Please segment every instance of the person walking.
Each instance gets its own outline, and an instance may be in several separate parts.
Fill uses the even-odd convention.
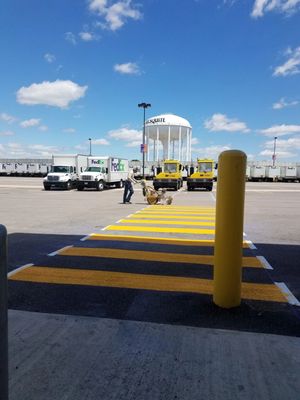
[[[123,203],[124,204],[128,203],[131,204],[131,198],[134,192],[133,185],[134,183],[138,183],[137,182],[134,178],[132,173],[129,173],[127,178],[124,184]]]

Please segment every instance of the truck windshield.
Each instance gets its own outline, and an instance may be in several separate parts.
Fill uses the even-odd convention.
[[[164,172],[167,173],[176,173],[177,171],[177,164],[170,163],[166,163],[165,165],[164,163]]]
[[[201,172],[211,172],[212,170],[212,163],[208,162],[200,162],[198,168],[200,173]]]
[[[51,171],[49,172],[64,173],[70,173],[70,167],[68,166],[51,166]]]
[[[102,172],[102,168],[100,167],[88,167],[86,170],[86,172],[100,172],[98,173]]]

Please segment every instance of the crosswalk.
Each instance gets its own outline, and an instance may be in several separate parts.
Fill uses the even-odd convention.
[[[24,284],[23,291],[30,291],[33,285],[46,285],[48,296],[55,295],[57,286],[81,288],[91,287],[120,289],[169,293],[186,293],[192,296],[202,295],[211,296],[213,292],[213,259],[215,224],[215,209],[211,207],[149,206],[104,228],[102,232],[92,233],[73,246],[61,249],[53,253],[39,265],[29,265],[10,274],[9,278],[10,284]],[[243,266],[242,299],[264,302],[287,303],[290,299],[279,286],[273,283],[265,270],[270,267],[263,257],[255,255],[252,242],[244,240],[242,266]]]

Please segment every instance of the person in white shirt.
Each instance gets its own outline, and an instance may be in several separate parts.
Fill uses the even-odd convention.
[[[124,184],[123,203],[124,204],[128,203],[131,204],[131,198],[134,193],[133,184],[137,183],[137,182],[134,178],[132,173],[129,173],[127,178]]]

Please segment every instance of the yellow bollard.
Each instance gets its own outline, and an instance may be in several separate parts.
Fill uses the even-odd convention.
[[[215,236],[214,259],[214,271],[213,300],[216,305],[225,308],[232,308],[240,305],[241,299],[242,254],[244,205],[245,191],[246,155],[244,152],[237,150],[229,150],[221,153],[219,157],[218,166],[217,196],[216,201],[216,221]]]

